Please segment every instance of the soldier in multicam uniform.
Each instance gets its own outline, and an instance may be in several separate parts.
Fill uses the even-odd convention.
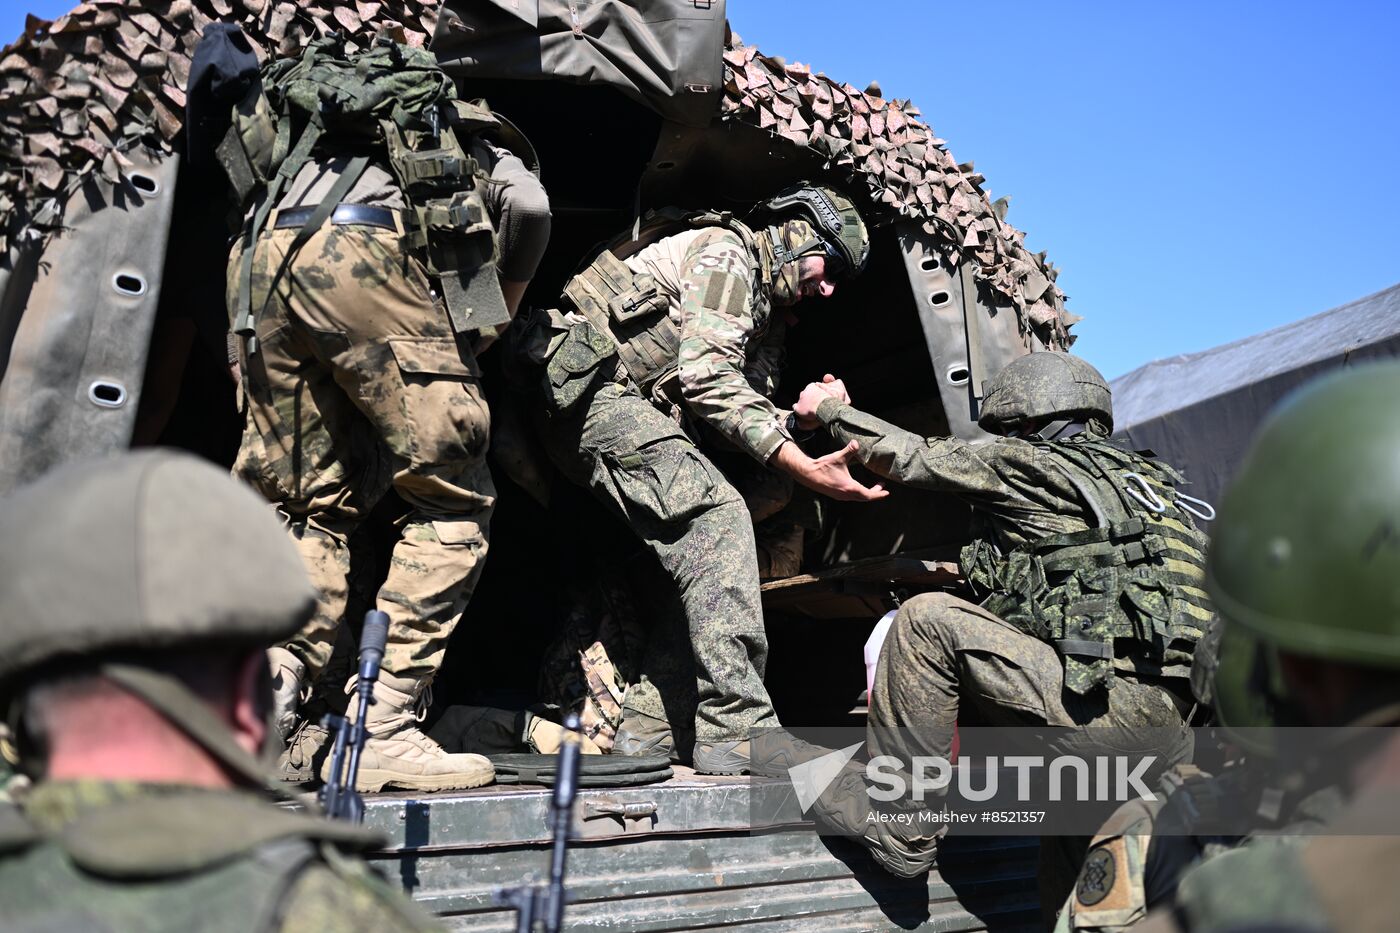
[[[490,335],[463,331],[443,285],[428,274],[428,251],[410,246],[419,224],[398,151],[380,149],[362,169],[333,140],[320,144],[282,193],[255,244],[245,235],[229,259],[229,307],[262,309],[239,353],[248,415],[234,472],[263,493],[281,512],[322,598],[307,628],[269,653],[276,678],[279,729],[291,734],[300,697],[328,665],[346,609],[352,532],[391,486],[408,505],[376,604],[390,616],[389,640],[370,715],[358,790],[378,790],[385,785],[429,791],[478,786],[493,779],[490,763],[480,755],[450,755],[418,728],[415,711],[442,663],[448,639],[464,610],[484,562],[495,492],[486,461],[490,421],[474,353]],[[499,243],[501,292],[512,314],[547,245],[550,214],[544,189],[519,158],[476,137],[454,158],[427,153],[412,170],[457,178],[465,163],[485,177],[460,182],[482,198]],[[317,206],[329,198],[338,203],[318,230],[307,230]],[[243,294],[244,251],[252,249],[249,294]],[[346,174],[361,172],[337,200]],[[309,232],[299,250],[286,260],[290,247]]]
[[[693,653],[697,694],[693,764],[704,773],[738,773],[748,769],[750,728],[777,725],[762,677],[767,655],[752,523],[741,497],[685,430],[703,427],[760,462],[830,496],[855,499],[879,498],[884,492],[854,482],[846,466],[850,450],[812,460],[793,443],[787,417],[769,399],[776,388],[788,307],[806,298],[828,297],[840,279],[863,271],[870,245],[864,224],[848,198],[828,189],[799,185],[768,204],[780,220],[759,231],[719,213],[685,217],[614,245],[568,284],[561,311],[538,314],[521,337],[525,356],[544,367],[544,401],[540,424],[547,449],[564,473],[620,515],[657,556],[677,588]],[[648,680],[630,687],[616,751],[644,752],[667,747],[673,740],[656,684]]]
[[[1206,861],[1182,877],[1173,900],[1134,929],[1155,933],[1241,930],[1386,931],[1395,929],[1400,897],[1395,877],[1400,858],[1400,705],[1400,465],[1400,422],[1394,402],[1400,395],[1400,365],[1386,363],[1345,370],[1319,380],[1283,402],[1265,423],[1226,495],[1213,534],[1207,583],[1226,625],[1223,655],[1237,632],[1246,650],[1248,694],[1239,705],[1241,725],[1301,727],[1257,731],[1277,757],[1304,771],[1325,762],[1341,773],[1344,801],[1322,829],[1306,840],[1248,845]]]
[[[980,447],[954,438],[922,438],[852,408],[820,382],[804,389],[794,413],[818,419],[838,441],[857,444],[860,461],[879,475],[913,486],[959,494],[973,508],[973,541],[961,554],[962,570],[983,601],[978,605],[945,593],[923,594],[903,603],[885,640],[870,702],[869,744],[872,755],[948,757],[960,708],[988,726],[1063,726],[1065,751],[1111,729],[1117,749],[1156,755],[1164,767],[1185,759],[1192,743],[1183,719],[1191,706],[1187,680],[1194,645],[1212,616],[1203,587],[1204,542],[1175,487],[1182,479],[1171,467],[1108,442],[1112,421],[1110,390],[1100,374],[1081,358],[1058,352],[1035,352],[1011,362],[989,383],[979,424],[1002,438]],[[926,871],[934,859],[938,832],[863,826],[866,810],[827,806],[832,796],[817,806],[826,820],[864,838],[889,870],[908,877]],[[1047,918],[1064,902],[1089,839],[1075,837],[1042,844],[1041,886]],[[838,799],[860,804],[862,786]]]
[[[21,766],[37,780],[16,806],[0,808],[0,929],[13,930],[191,931],[422,931],[439,929],[433,921],[366,867],[353,853],[380,843],[375,834],[275,805],[258,753],[269,744],[271,695],[264,651],[267,643],[293,635],[315,609],[315,595],[283,530],[257,497],[213,466],[186,455],[147,451],[62,467],[0,501],[0,687],[16,706]]]

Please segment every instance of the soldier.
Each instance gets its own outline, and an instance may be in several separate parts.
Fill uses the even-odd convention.
[[[1394,403],[1400,395],[1400,365],[1388,363],[1351,369],[1322,378],[1285,401],[1266,421],[1223,502],[1210,553],[1208,585],[1226,625],[1226,638],[1237,628],[1260,645],[1249,657],[1251,694],[1279,725],[1328,728],[1270,730],[1277,753],[1300,767],[1339,766],[1346,802],[1320,833],[1300,845],[1250,845],[1206,862],[1183,877],[1170,910],[1154,911],[1138,929],[1149,931],[1301,928],[1346,931],[1391,931],[1400,913],[1400,892],[1394,882],[1400,851],[1400,744],[1393,727],[1400,723],[1400,467],[1400,421]]]
[[[346,608],[352,532],[391,485],[408,505],[376,603],[390,616],[389,641],[371,710],[358,790],[377,790],[386,785],[425,791],[480,786],[494,778],[489,761],[478,755],[450,755],[418,728],[416,713],[482,569],[495,493],[486,458],[490,422],[473,346],[494,336],[465,329],[489,302],[479,292],[463,294],[455,275],[429,276],[431,263],[444,263],[445,245],[480,243],[483,209],[499,231],[501,284],[493,298],[512,312],[548,240],[550,216],[543,187],[516,156],[451,130],[452,100],[432,98],[450,84],[428,53],[402,47],[379,48],[359,59],[409,101],[434,100],[407,135],[383,120],[385,137],[367,150],[365,140],[324,136],[298,171],[286,165],[250,211],[249,227],[229,260],[229,306],[251,338],[238,345],[248,412],[235,472],[277,505],[322,598],[307,628],[269,653],[276,677],[278,723],[284,737],[291,733],[300,696],[328,665]],[[438,226],[469,223],[469,235],[437,242]],[[267,133],[234,121],[243,139],[267,139]],[[490,115],[475,107],[473,119],[486,122]],[[254,144],[249,162],[263,158]]]
[[[0,687],[16,706],[21,766],[37,780],[17,806],[0,809],[0,927],[11,929],[142,931],[232,930],[411,931],[437,929],[433,922],[350,853],[376,844],[375,834],[274,805],[264,779],[272,697],[264,650],[268,642],[289,637],[310,617],[316,601],[297,554],[264,504],[221,471],[188,455],[146,450],[108,460],[67,465],[0,502]]]
[[[763,679],[766,649],[752,521],[740,496],[685,430],[708,430],[769,468],[779,470],[821,493],[844,499],[875,499],[886,493],[857,484],[847,469],[850,450],[813,460],[793,443],[789,419],[768,400],[775,389],[789,308],[804,299],[829,297],[839,281],[863,271],[870,250],[866,228],[850,200],[833,190],[803,185],[782,193],[767,206],[782,219],[757,231],[725,214],[702,214],[649,225],[637,240],[620,240],[568,283],[561,311],[538,315],[522,339],[527,358],[544,366],[543,439],[556,465],[624,519],[659,559],[679,592],[693,654],[698,695],[692,764],[704,773],[739,773],[748,770],[750,728],[777,725]],[[616,750],[644,752],[667,747],[673,740],[657,691],[650,680],[631,687]]]
[[[1111,393],[1101,375],[1084,360],[1063,352],[1035,352],[1008,364],[989,384],[979,424],[1002,438],[980,447],[954,438],[921,438],[852,408],[821,382],[807,386],[795,407],[796,415],[818,419],[838,441],[857,444],[860,461],[878,474],[908,485],[959,494],[973,509],[973,542],[961,552],[962,571],[982,600],[978,605],[945,593],[922,594],[902,604],[885,641],[870,702],[870,753],[948,757],[960,709],[969,710],[984,726],[1068,726],[1065,752],[1112,728],[1120,752],[1152,754],[1169,766],[1190,752],[1188,673],[1194,645],[1212,616],[1202,584],[1204,542],[1175,487],[1182,479],[1171,467],[1108,442],[1112,427]],[[854,828],[890,870],[909,877],[927,870],[934,857],[937,833],[915,828],[904,834]],[[1041,883],[1047,920],[1068,894],[1088,839],[1057,838],[1043,841]],[[827,819],[840,827],[849,815],[828,808]]]
[[[1217,775],[1206,774],[1193,764],[1180,764],[1164,776],[1155,801],[1134,800],[1121,806],[1094,838],[1073,891],[1057,918],[1056,933],[1078,930],[1119,933],[1141,921],[1149,909],[1173,902],[1181,877],[1201,863],[1243,845],[1299,842],[1333,816],[1341,803],[1340,789],[1326,782],[1318,788],[1304,776],[1273,765],[1271,747],[1256,740],[1260,714],[1241,702],[1248,692],[1253,643],[1241,643],[1240,632],[1232,631],[1230,644],[1221,649],[1222,624],[1217,617],[1208,636],[1198,643],[1192,671],[1192,690],[1201,706],[1216,708],[1215,722],[1232,747],[1246,757],[1234,760]]]

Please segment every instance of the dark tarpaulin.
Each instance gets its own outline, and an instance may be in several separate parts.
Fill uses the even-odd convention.
[[[1400,357],[1400,284],[1383,291],[1311,317],[1206,351],[1154,361],[1112,382],[1117,434],[1139,448],[1150,448],[1187,474],[1188,493],[1216,504],[1228,481],[1232,478],[1259,423],[1285,394],[1323,372],[1364,361]]]
[[[612,86],[669,119],[691,126],[707,126],[717,114],[724,71],[725,0],[568,0],[446,0],[441,8],[436,32],[429,46],[450,75],[499,79],[550,79]]]

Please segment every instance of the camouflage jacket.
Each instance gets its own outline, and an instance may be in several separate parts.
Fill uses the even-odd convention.
[[[713,227],[670,236],[623,261],[636,272],[651,272],[668,303],[667,315],[680,331],[677,372],[681,396],[688,413],[718,432],[723,438],[762,462],[767,460],[789,435],[784,425],[785,415],[768,398],[776,389],[780,373],[785,328],[768,303],[762,257],[753,255],[736,233]]]
[[[1120,933],[1142,920],[1149,909],[1174,902],[1181,878],[1201,864],[1243,845],[1273,845],[1300,842],[1333,816],[1341,805],[1340,791],[1333,786],[1282,801],[1282,815],[1270,820],[1257,814],[1250,832],[1241,832],[1243,815],[1259,811],[1264,789],[1255,778],[1253,769],[1231,768],[1213,777],[1186,764],[1165,774],[1156,801],[1134,800],[1120,807],[1093,839],[1074,890],[1057,918],[1056,933],[1085,930],[1101,933]]]
[[[860,461],[880,475],[914,487],[957,494],[973,507],[986,533],[1000,549],[1006,552],[1046,536],[1087,530],[1090,519],[1080,497],[1067,477],[1054,467],[1042,450],[1022,439],[1002,438],[979,446],[954,438],[924,438],[833,399],[823,401],[816,414],[840,442],[858,441]]]
[[[984,607],[1027,633],[1054,645],[1065,662],[1065,687],[1080,695],[1111,686],[1116,671],[1179,678],[1187,677],[1195,644],[1213,616],[1204,587],[1204,539],[1177,500],[1178,473],[1142,454],[1121,449],[1090,429],[1065,440],[1051,442],[1001,438],[979,447],[953,438],[922,438],[828,398],[816,413],[840,442],[858,441],[860,459],[875,472],[907,485],[958,494],[972,506],[972,540],[959,557],[964,575],[982,597]]]
[[[703,225],[662,238],[620,261],[607,250],[565,288],[565,306],[583,315],[596,331],[603,331],[602,344],[576,355],[566,347],[550,364],[573,373],[584,372],[611,355],[600,352],[615,343],[623,373],[643,394],[692,429],[698,422],[721,439],[764,463],[789,436],[785,415],[768,398],[777,387],[783,352],[784,323],[773,315],[770,300],[773,270],[765,239],[734,223],[735,229]]]
[[[1393,785],[1370,788],[1343,806],[1323,830],[1309,838],[1240,847],[1201,864],[1182,878],[1173,905],[1153,911],[1135,930],[1144,933],[1216,933],[1246,929],[1327,930],[1339,933],[1376,933],[1393,930],[1400,913],[1400,887],[1395,884],[1395,866],[1400,863],[1400,789]]]
[[[373,844],[374,836],[357,827],[316,819],[279,808],[252,793],[120,782],[41,782],[17,806],[0,810],[0,928],[27,924],[46,929],[90,928],[114,931],[301,931],[384,933],[437,930],[439,926],[347,852]]]

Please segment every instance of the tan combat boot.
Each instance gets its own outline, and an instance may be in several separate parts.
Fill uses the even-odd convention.
[[[298,712],[305,687],[306,675],[304,663],[285,647],[275,646],[266,650],[273,683],[274,697],[273,711],[275,723],[284,744],[292,734],[298,721]]]
[[[415,710],[420,684],[382,673],[374,688],[375,703],[369,707],[366,722],[368,735],[361,757],[355,790],[362,792],[378,791],[387,786],[420,791],[434,791],[477,787],[492,783],[496,774],[488,758],[474,754],[449,754],[440,745],[419,729]],[[328,756],[320,770],[322,780],[327,780],[330,761]],[[350,713],[353,717],[357,709],[357,701],[352,697]]]

